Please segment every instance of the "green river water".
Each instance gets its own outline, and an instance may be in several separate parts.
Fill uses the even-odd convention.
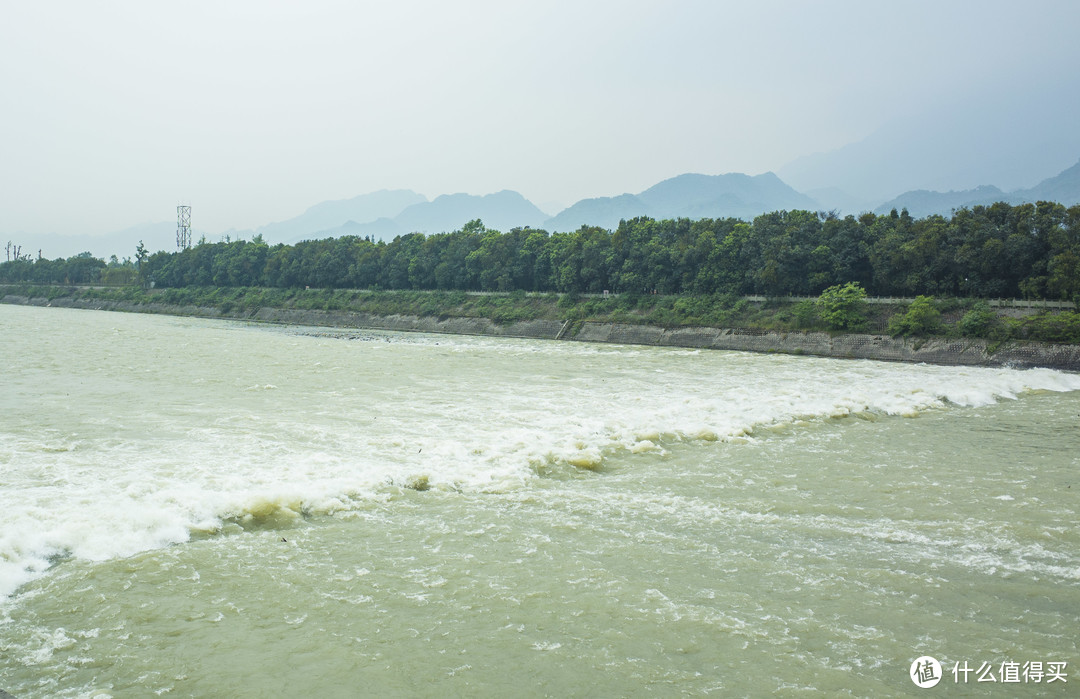
[[[61,309],[0,307],[0,688],[16,697],[681,696],[906,696],[1076,696],[1080,658],[1080,376],[1045,370],[980,369],[557,342],[308,329]],[[1064,678],[1004,682],[1001,664],[1064,663]],[[919,689],[908,675],[912,661],[927,654],[940,661],[944,677],[934,689]],[[995,683],[952,673],[962,664],[992,666]]]

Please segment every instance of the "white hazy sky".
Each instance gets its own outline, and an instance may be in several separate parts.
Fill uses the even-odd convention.
[[[754,174],[778,168],[792,159],[862,139],[887,122],[937,103],[997,89],[1007,101],[1011,85],[1080,73],[1080,2],[1072,0],[747,1],[687,0],[408,1],[250,0],[202,2],[0,0],[0,236],[7,240],[41,233],[98,234],[146,222],[174,220],[177,202],[192,203],[194,227],[212,232],[250,228],[295,216],[314,203],[389,188],[409,188],[428,195],[513,189],[549,210],[587,197],[636,192],[681,172]]]

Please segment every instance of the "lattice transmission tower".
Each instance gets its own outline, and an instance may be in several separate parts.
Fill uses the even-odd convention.
[[[176,240],[178,249],[181,251],[191,247],[191,234],[190,225],[191,205],[177,205],[178,224]]]

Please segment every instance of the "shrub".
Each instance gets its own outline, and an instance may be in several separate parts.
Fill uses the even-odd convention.
[[[812,328],[818,322],[818,308],[814,301],[809,300],[805,300],[798,303],[790,310],[796,327],[802,329]]]
[[[889,332],[893,335],[906,335],[927,336],[937,333],[941,328],[941,314],[935,306],[932,298],[919,295],[909,306],[905,314],[893,316],[889,323]]]
[[[1026,319],[1023,326],[1029,339],[1051,342],[1080,343],[1080,313],[1066,311],[1057,314],[1047,313],[1039,313]]]
[[[577,304],[580,298],[579,294],[574,292],[568,292],[561,296],[557,304],[560,309],[571,309]]]
[[[971,337],[989,338],[1000,324],[997,315],[985,301],[979,301],[957,322],[957,329],[962,336]]]
[[[626,292],[616,295],[616,302],[617,308],[623,311],[630,311],[636,309],[640,300],[640,294],[633,292]]]
[[[866,307],[866,292],[857,282],[850,282],[843,285],[835,285],[824,290],[817,301],[820,311],[820,317],[830,329],[839,330],[856,330],[864,328],[867,322]]]

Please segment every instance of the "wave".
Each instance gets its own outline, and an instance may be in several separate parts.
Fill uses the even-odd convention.
[[[538,343],[508,354],[519,364],[506,365],[506,343],[457,341],[442,364],[431,366],[431,347],[419,347],[425,364],[405,364],[394,374],[395,354],[380,355],[378,369],[356,378],[346,359],[325,360],[314,375],[329,383],[313,386],[279,375],[240,382],[217,403],[180,403],[186,421],[178,425],[174,413],[140,403],[128,415],[107,413],[104,406],[75,429],[32,435],[26,430],[0,435],[0,506],[6,521],[0,536],[0,595],[8,596],[64,558],[106,560],[236,529],[289,527],[305,516],[336,513],[402,490],[450,489],[468,492],[500,492],[520,488],[549,473],[599,470],[615,454],[661,453],[677,443],[749,440],[803,423],[852,416],[912,416],[953,406],[983,406],[1032,391],[1080,391],[1080,376],[1055,371],[936,367],[754,355],[602,349]],[[139,425],[121,432],[116,425],[129,417]]]

